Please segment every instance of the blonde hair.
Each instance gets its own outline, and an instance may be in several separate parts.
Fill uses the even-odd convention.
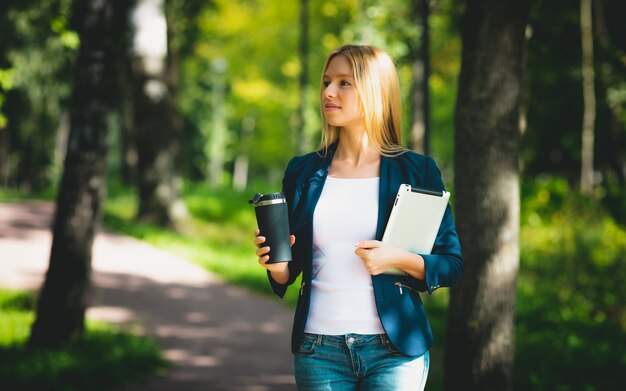
[[[387,53],[377,47],[354,45],[346,45],[333,50],[329,55],[322,70],[322,79],[332,59],[338,56],[343,56],[351,65],[355,85],[364,115],[366,132],[372,146],[378,150],[382,155],[389,156],[396,155],[405,151],[401,144],[401,121],[402,113],[400,92],[398,78],[394,62]],[[339,127],[333,126],[329,124],[322,110],[322,136],[320,148],[324,154],[331,145],[339,140]],[[322,82],[321,93],[324,89]]]

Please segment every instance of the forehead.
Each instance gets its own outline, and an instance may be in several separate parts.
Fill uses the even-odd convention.
[[[335,76],[352,77],[353,75],[352,68],[350,64],[346,58],[342,55],[338,55],[333,57],[329,63],[324,76],[327,77],[337,77]]]

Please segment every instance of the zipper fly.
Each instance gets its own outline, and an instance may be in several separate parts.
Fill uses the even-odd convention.
[[[394,286],[398,286],[400,294],[403,294],[403,288],[406,288],[418,294],[419,294],[419,291],[413,288],[398,281],[399,282],[394,282]]]

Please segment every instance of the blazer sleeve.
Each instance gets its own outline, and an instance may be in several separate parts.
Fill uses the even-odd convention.
[[[431,254],[419,254],[423,257],[425,265],[425,283],[427,291],[431,294],[437,289],[441,287],[450,287],[456,284],[460,279],[463,267],[463,261],[459,239],[456,230],[453,215],[449,204],[445,211]],[[428,157],[426,169],[425,187],[441,190],[445,190],[440,171],[433,159]]]
[[[297,172],[297,168],[293,168],[298,164],[295,163],[297,158],[293,158],[289,163],[286,169],[282,182],[282,190],[285,195],[288,205],[288,209],[290,225],[290,230],[293,230],[293,219],[296,218],[294,211],[295,195],[295,176]],[[302,271],[302,262],[296,255],[292,246],[292,254],[294,259],[288,263],[289,278],[286,284],[278,284],[271,276],[270,272],[267,270],[267,275],[271,288],[276,295],[283,298],[287,290],[288,286],[294,282]]]

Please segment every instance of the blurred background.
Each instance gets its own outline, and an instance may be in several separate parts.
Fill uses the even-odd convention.
[[[102,209],[102,222],[107,228],[145,240],[197,262],[230,282],[269,295],[264,273],[257,267],[250,239],[255,220],[247,201],[255,193],[279,191],[283,172],[290,157],[314,150],[320,143],[319,85],[323,63],[328,52],[345,43],[368,43],[385,49],[396,61],[403,93],[405,146],[433,157],[441,168],[446,186],[454,187],[454,115],[461,55],[463,1],[457,0],[238,0],[145,0],[118,2],[118,16],[99,33],[90,26],[90,8],[69,0],[3,0],[0,6],[0,192],[2,200],[57,199],[71,127],[73,91],[83,78],[100,71],[92,63],[78,61],[82,32],[103,41],[104,66],[114,71],[102,73],[108,98],[105,177],[107,190]],[[569,390],[607,390],[625,386],[626,359],[626,114],[626,6],[622,0],[593,0],[592,90],[584,90],[580,2],[571,0],[534,0],[526,30],[527,49],[520,116],[521,252],[517,293],[514,383],[516,389]],[[444,346],[448,293],[440,291],[426,302],[440,350]],[[583,117],[586,109],[583,91],[594,94],[592,127],[591,166],[583,164]],[[591,173],[591,186],[581,192],[582,166]],[[434,363],[432,387],[437,389],[442,373]],[[297,291],[289,291],[288,305],[294,306]]]

